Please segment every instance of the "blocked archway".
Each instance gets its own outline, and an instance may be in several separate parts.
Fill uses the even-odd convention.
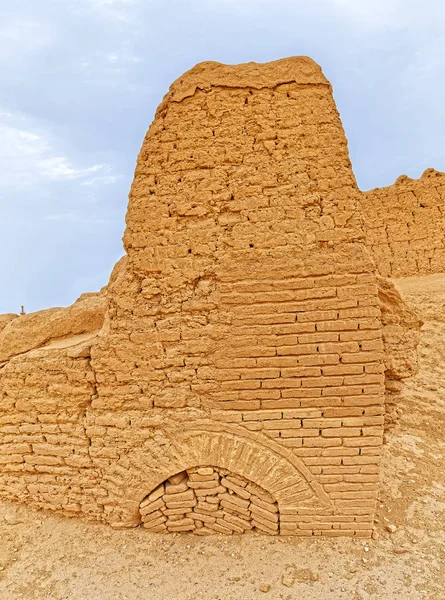
[[[192,468],[172,476],[149,494],[140,504],[141,521],[144,527],[150,531],[159,533],[192,532],[199,535],[243,533],[249,531],[272,535],[277,535],[280,530],[280,517],[278,504],[272,496],[259,486],[240,476],[223,469],[207,466]]]
[[[208,466],[226,471],[254,484],[271,496],[277,504],[280,512],[292,512],[328,509],[331,505],[329,498],[306,466],[290,451],[263,435],[233,424],[224,424],[204,420],[189,423],[186,432],[178,422],[165,428],[155,441],[148,446],[135,449],[122,461],[118,461],[112,468],[112,473],[103,479],[109,495],[116,498],[116,512],[110,507],[109,520],[115,525],[137,525],[140,521],[140,505],[150,493],[174,475],[195,468]]]

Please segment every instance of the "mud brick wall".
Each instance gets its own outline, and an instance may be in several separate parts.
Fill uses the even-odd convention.
[[[101,511],[97,507],[97,500],[102,494],[97,475],[90,467],[92,463],[89,452],[90,440],[86,434],[84,425],[85,413],[95,388],[95,378],[89,363],[89,348],[91,342],[85,344],[84,335],[70,339],[71,344],[60,343],[43,349],[37,349],[11,359],[0,371],[0,382],[2,394],[0,408],[0,496],[9,500],[27,501],[35,507],[75,514],[81,512],[86,515],[100,515]]]
[[[121,528],[142,525],[147,529],[205,534],[256,531],[273,534],[370,536],[374,516],[384,415],[384,379],[382,325],[375,264],[365,244],[360,198],[350,164],[345,136],[328,81],[314,62],[303,56],[261,65],[251,63],[234,67],[212,63],[199,64],[173,84],[157,111],[139,154],[129,202],[124,240],[126,256],[117,266],[105,291],[106,311],[98,332],[91,317],[70,328],[71,312],[62,317],[53,340],[31,335],[34,321],[27,317],[12,319],[0,334],[0,350],[8,341],[10,350],[0,367],[1,453],[17,458],[0,471],[0,495],[64,513],[76,512]],[[14,327],[23,337],[40,340],[38,348],[14,354]],[[23,439],[21,427],[29,427],[30,440]],[[33,384],[36,371],[40,372],[38,390]]]
[[[420,178],[415,180],[402,175],[392,186],[371,190],[362,194],[361,209],[364,221],[367,245],[374,255],[376,265],[381,275],[387,277],[397,277],[437,273],[445,271],[445,174],[428,168]]]

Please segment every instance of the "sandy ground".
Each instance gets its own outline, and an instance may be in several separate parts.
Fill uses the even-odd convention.
[[[425,322],[422,331],[419,374],[406,383],[400,402],[402,415],[398,424],[387,436],[382,467],[382,484],[375,540],[330,540],[262,537],[258,535],[198,538],[192,535],[159,536],[140,529],[115,531],[105,526],[38,513],[18,505],[0,503],[0,600],[137,600],[166,599],[247,600],[265,597],[271,599],[344,600],[445,600],[445,344],[445,276],[407,278],[397,281],[397,286],[411,304],[419,309]]]

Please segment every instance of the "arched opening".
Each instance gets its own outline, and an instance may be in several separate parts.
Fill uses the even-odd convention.
[[[141,447],[134,448],[124,457],[112,465],[110,471],[104,475],[104,487],[108,495],[107,508],[107,520],[115,527],[132,527],[141,523],[140,507],[149,494],[172,477],[189,469],[209,466],[221,473],[230,473],[235,477],[242,478],[269,494],[278,505],[280,514],[297,514],[301,511],[310,514],[324,510],[332,510],[332,504],[322,487],[302,461],[290,451],[268,438],[231,423],[216,423],[206,420],[189,422],[185,430],[182,423],[172,423],[157,432],[157,439]]]
[[[200,535],[244,533],[250,531],[256,531],[263,534],[275,535],[279,534],[279,510],[277,501],[264,489],[243,477],[221,468],[209,466],[189,468],[168,478],[143,499],[139,508],[142,525],[148,530],[161,533],[190,532]]]

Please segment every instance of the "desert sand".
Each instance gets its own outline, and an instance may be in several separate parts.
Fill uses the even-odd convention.
[[[194,599],[223,600],[270,598],[276,599],[375,600],[443,600],[445,584],[445,471],[442,464],[445,451],[445,350],[443,344],[445,333],[445,274],[398,279],[394,282],[410,306],[417,308],[424,322],[419,349],[420,367],[417,375],[405,381],[399,399],[398,421],[385,435],[376,527],[372,540],[330,539],[263,536],[259,534],[199,537],[191,534],[155,534],[143,529],[113,530],[109,526],[56,516],[7,502],[0,503],[0,600],[99,600]]]

